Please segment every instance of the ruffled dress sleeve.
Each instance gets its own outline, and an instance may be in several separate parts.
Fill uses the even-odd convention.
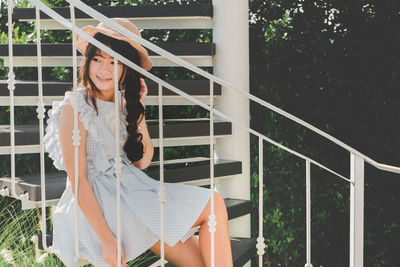
[[[47,124],[43,141],[44,141],[44,147],[49,156],[53,161],[53,165],[59,170],[66,170],[62,154],[60,141],[58,127],[60,112],[64,104],[69,100],[73,107],[75,107],[74,102],[74,95],[73,91],[67,91],[63,100],[61,101],[53,101],[52,108],[48,112],[48,117]],[[84,90],[80,89],[81,90],[77,90],[77,98],[78,102],[77,106],[79,115],[79,119],[82,123],[85,128],[92,137],[97,141],[97,133],[95,127],[92,122],[96,115],[94,110],[91,106],[86,103],[85,99]]]

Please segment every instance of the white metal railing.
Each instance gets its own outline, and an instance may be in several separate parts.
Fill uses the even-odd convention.
[[[213,134],[213,117],[214,113],[238,126],[244,130],[259,137],[259,204],[259,234],[257,245],[259,260],[259,266],[262,266],[262,260],[265,246],[262,234],[263,196],[262,192],[263,176],[262,148],[264,140],[284,150],[305,160],[306,166],[306,221],[307,225],[306,244],[306,266],[311,266],[311,214],[310,191],[310,180],[311,176],[310,169],[311,163],[334,174],[350,183],[351,210],[350,215],[350,266],[362,266],[363,262],[363,194],[364,172],[364,161],[379,169],[400,174],[400,168],[379,163],[361,153],[330,135],[302,120],[256,97],[217,77],[206,72],[170,53],[137,36],[90,7],[77,0],[68,0],[71,8],[75,6],[91,16],[139,43],[181,66],[186,68],[210,80],[210,106],[209,106],[158,78],[112,50],[84,32],[74,24],[74,19],[71,23],[38,0],[30,0],[36,7],[64,26],[87,40],[115,58],[159,84],[159,102],[160,108],[159,112],[160,132],[160,173],[161,177],[160,202],[162,207],[165,200],[165,192],[162,188],[163,184],[162,129],[162,87],[167,88],[196,104],[210,111],[210,175],[212,192],[214,187]],[[281,144],[244,125],[227,115],[213,108],[213,83],[219,83],[226,88],[235,90],[251,100],[296,122],[326,138],[350,152],[351,156],[351,165],[350,180],[316,161]],[[8,83],[10,92],[11,150],[12,161],[11,166],[12,191],[10,195],[21,200],[25,197],[17,196],[15,192],[15,167],[14,163],[15,147],[14,139],[13,96],[15,82],[13,74],[12,55],[12,29],[9,23],[9,41],[10,71]],[[211,246],[214,246],[213,234],[215,230],[215,217],[213,208],[213,194],[211,194],[212,204],[212,213],[209,218],[209,230],[212,236]],[[118,229],[118,255],[120,258],[120,229]],[[162,265],[164,265],[163,242],[163,227],[161,231],[162,239]],[[40,119],[42,100],[38,104],[38,118]],[[116,164],[117,188],[119,188],[118,164]],[[9,21],[11,20],[12,8],[8,9]],[[73,59],[76,65],[76,52],[74,47]],[[79,135],[76,124],[74,134]],[[118,94],[116,92],[114,101],[117,101]],[[12,7],[12,0],[8,0],[10,7]],[[44,176],[44,170],[40,170],[42,177]],[[42,204],[44,198],[46,194],[42,193]],[[44,248],[48,249],[46,245],[43,237]],[[163,219],[163,207],[160,213]],[[44,238],[46,230],[44,226],[43,232]],[[38,38],[38,48],[40,45],[40,38]],[[76,83],[73,88],[76,94]],[[120,163],[118,156],[115,161]],[[46,189],[42,185],[42,192]],[[213,252],[211,258],[214,263]],[[42,205],[42,212],[45,210]],[[119,90],[116,85],[115,90]],[[40,66],[38,58],[38,66]]]
[[[37,110],[39,122],[40,134],[40,156],[41,178],[41,190],[42,210],[41,210],[43,219],[46,217],[45,201],[42,200],[45,199],[45,177],[44,154],[44,147],[43,143],[44,129],[44,122],[45,114],[44,116],[45,111],[43,99],[42,73],[41,50],[41,43],[40,30],[36,32],[37,44],[37,50],[38,72],[38,89],[39,101],[37,104],[38,107]],[[36,24],[35,22],[36,29],[40,29],[40,10],[36,7],[35,11],[36,15]],[[46,231],[42,231],[42,237],[44,248],[47,248],[46,239]],[[42,228],[46,230],[46,220],[44,219],[42,222]]]
[[[14,178],[15,176],[15,137],[14,133],[15,131],[14,108],[14,99],[15,79],[15,75],[13,71],[13,64],[14,63],[10,62],[9,68],[8,81],[7,79],[8,84],[8,88],[10,92],[10,135],[11,157],[11,176],[14,180],[11,186],[11,191],[12,195],[16,195]],[[12,32],[12,11],[14,7],[14,1],[8,1],[8,30],[9,34],[8,47],[9,57],[12,58],[13,56],[13,49],[12,43],[13,45]]]
[[[305,267],[312,267],[311,260],[311,180],[310,182],[311,176],[311,168],[310,161],[306,161],[306,260]]]
[[[73,57],[73,88],[74,92],[73,96],[74,100],[73,106],[74,118],[74,127],[72,139],[73,139],[74,153],[74,164],[75,190],[76,201],[75,202],[75,225],[77,226],[79,221],[79,210],[78,206],[79,186],[79,160],[78,160],[80,141],[80,132],[78,128],[78,108],[77,91],[76,93],[77,85],[77,66],[76,55],[77,57],[76,48],[76,39],[75,32],[73,29],[72,33]],[[79,255],[79,228],[80,227],[75,227],[75,251],[76,255]],[[75,10],[71,4],[70,11],[71,19],[72,23],[75,23]],[[36,23],[36,31],[39,32],[41,28]],[[45,201],[42,201],[42,210],[45,209]],[[119,175],[116,169],[117,179],[119,179]],[[35,5],[36,10],[39,10],[39,6]],[[37,14],[36,16],[36,20],[39,20]],[[118,205],[117,209],[120,207]]]

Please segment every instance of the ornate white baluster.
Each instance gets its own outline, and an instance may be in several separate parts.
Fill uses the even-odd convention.
[[[310,170],[311,166],[310,165],[310,161],[306,159],[306,260],[305,267],[312,267],[311,260],[311,193],[310,176],[311,178]]]
[[[165,243],[164,245],[165,239],[165,232],[164,234],[165,229],[164,225],[165,219],[165,214],[164,205],[166,198],[166,191],[165,186],[163,182],[160,183],[159,191],[158,195],[159,195],[160,206],[161,208],[160,212],[161,220],[160,222],[161,226],[161,266],[165,267]]]
[[[213,80],[210,80],[210,132],[210,178],[211,200],[211,213],[208,218],[209,218],[208,224],[209,226],[209,231],[211,234],[211,266],[214,267],[215,263],[215,234],[217,222],[216,221],[216,216],[214,213],[214,193],[215,189],[214,182],[214,111],[213,113],[214,101],[214,84]]]
[[[257,254],[259,255],[259,267],[263,267],[263,256],[265,252],[264,250],[266,246],[264,242],[265,240],[263,236],[263,140],[262,136],[259,136],[259,237],[257,238],[257,242],[256,246],[257,250]]]
[[[117,260],[118,258],[118,267],[121,267],[121,257],[122,253],[121,242],[121,208],[120,201],[121,203],[120,194],[120,178],[122,167],[122,160],[120,156],[120,116],[119,107],[120,103],[119,99],[118,68],[118,59],[114,57],[114,99],[115,103],[114,107],[115,117],[115,141],[116,147],[114,167],[117,180],[117,208],[117,235],[118,255]]]
[[[120,196],[120,178],[122,170],[122,160],[120,156],[116,156],[114,166],[115,172],[117,179],[117,219],[118,217],[117,224],[117,234],[118,254],[118,266],[120,267],[121,265],[122,251],[121,242],[122,238],[121,227],[121,214],[120,201],[121,203]],[[116,124],[119,123],[119,118],[116,119]],[[119,147],[119,139],[118,138],[117,146]],[[119,148],[117,150],[117,155],[119,155]],[[116,132],[116,134],[117,138],[119,135],[119,130],[118,132],[118,136]],[[117,101],[117,97],[116,96],[115,101]],[[114,103],[118,103],[120,102],[116,102]]]
[[[8,88],[10,96],[10,135],[11,157],[11,181],[12,179],[11,188],[11,196],[18,198],[15,188],[15,134],[14,111],[14,101],[15,79],[15,75],[13,72],[13,44],[12,21],[12,16],[14,5],[14,0],[8,0],[8,42],[9,64],[9,71],[7,83],[8,83]],[[5,190],[2,192],[4,193],[7,191]]]
[[[44,106],[43,97],[41,96],[39,96],[39,100],[40,99],[37,103],[38,108],[36,109],[37,115],[38,113],[37,117],[42,123],[45,116],[44,114],[46,110]]]
[[[160,178],[159,199],[160,203],[161,229],[160,228],[161,234],[161,266],[164,267],[165,265],[165,248],[164,244],[165,240],[164,235],[164,205],[166,197],[166,192],[164,182],[164,167],[163,144],[163,115],[162,92],[162,86],[160,83],[158,86],[158,94],[159,116],[159,140],[160,174]]]
[[[81,138],[79,129],[73,129],[73,135],[72,137],[73,141],[73,145],[74,147],[78,147],[80,146],[80,142]]]
[[[74,220],[75,234],[75,253],[79,259],[80,255],[79,248],[79,209],[78,205],[79,193],[79,149],[81,137],[80,132],[78,128],[78,113],[77,90],[77,68],[76,37],[76,33],[74,27],[72,30],[72,45],[73,75],[73,98],[74,120],[74,126],[72,140],[73,138],[74,154],[74,173],[75,181],[74,179],[75,187],[75,194],[76,198],[75,205],[75,216]],[[75,10],[74,5],[70,4],[71,23],[75,26]]]
[[[41,194],[41,200],[42,214],[41,218],[42,236],[42,244],[44,249],[48,251],[46,236],[46,202],[46,196],[45,173],[44,145],[43,143],[44,129],[43,121],[45,117],[45,109],[43,99],[43,91],[42,68],[41,52],[40,19],[40,9],[36,4],[35,9],[35,25],[36,29],[37,49],[38,78],[38,92],[39,100],[37,104],[38,108],[36,109],[37,113],[37,118],[39,119],[40,139],[40,156]]]

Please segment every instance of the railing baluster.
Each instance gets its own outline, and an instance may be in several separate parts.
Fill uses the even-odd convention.
[[[363,246],[364,224],[364,160],[359,156],[351,153],[350,158],[350,177],[351,181],[350,186],[350,262],[349,267],[356,267],[363,266]]]
[[[12,20],[12,16],[14,5],[14,0],[8,0],[8,42],[9,64],[8,84],[8,88],[10,96],[10,135],[11,157],[11,181],[12,179],[11,188],[11,196],[18,198],[15,188],[15,133],[14,110],[14,101],[15,79],[15,75],[13,71],[13,43]]]
[[[41,216],[42,244],[44,249],[48,250],[46,237],[47,233],[46,220],[46,196],[45,179],[44,148],[43,139],[44,133],[44,129],[43,120],[45,117],[45,111],[43,99],[43,92],[42,69],[41,50],[40,21],[40,10],[37,5],[35,8],[35,22],[37,45],[38,83],[38,92],[39,100],[37,104],[38,108],[36,109],[37,113],[37,117],[39,120],[39,126],[40,148],[40,165],[41,187]]]
[[[311,184],[310,186],[311,170],[310,161],[306,159],[306,262],[305,267],[312,267],[311,260]]]
[[[256,247],[257,249],[257,253],[259,256],[259,267],[263,267],[263,256],[265,252],[264,250],[266,246],[264,242],[265,240],[263,236],[263,140],[261,136],[259,136],[259,189],[259,236],[257,239],[257,243]]]
[[[74,171],[75,195],[75,215],[74,222],[75,232],[75,252],[78,258],[80,257],[79,246],[79,206],[78,208],[79,200],[79,156],[80,136],[80,132],[78,128],[78,118],[77,87],[77,63],[76,44],[76,40],[75,29],[72,29],[72,41],[73,47],[72,51],[73,69],[73,98],[74,120],[74,126],[72,140],[73,138],[74,152]],[[75,12],[74,5],[70,4],[71,22],[75,26]]]
[[[164,182],[164,165],[163,142],[163,114],[162,91],[162,85],[158,83],[158,94],[159,116],[159,147],[160,169],[160,187],[159,192],[160,208],[161,222],[160,220],[161,234],[161,266],[164,267],[165,265],[165,248],[164,244],[165,240],[164,235],[164,206],[166,195],[165,187]]]
[[[114,56],[114,97],[115,127],[115,143],[116,147],[114,164],[115,172],[117,180],[116,184],[117,194],[117,200],[116,204],[117,212],[117,251],[118,255],[117,257],[118,263],[118,267],[121,267],[121,259],[122,254],[121,241],[121,214],[120,183],[120,177],[122,169],[122,159],[120,156],[120,113],[119,108],[120,108],[118,76],[118,59]]]
[[[208,223],[209,227],[209,231],[211,234],[211,266],[214,267],[215,263],[215,236],[214,234],[216,230],[216,216],[214,213],[214,143],[213,145],[214,139],[214,119],[213,106],[214,84],[213,80],[210,80],[210,136],[210,178],[211,200],[211,213],[209,216],[209,221]]]

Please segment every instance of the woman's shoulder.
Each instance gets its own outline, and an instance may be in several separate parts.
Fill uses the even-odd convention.
[[[75,91],[73,90],[66,91],[65,94],[62,104],[63,105],[66,103],[68,103],[75,107],[74,102],[77,101],[77,103],[76,107],[78,108],[78,112],[85,111],[89,111],[93,106],[89,104],[90,100],[85,89],[83,88],[77,88],[76,91],[76,97],[75,95]]]
[[[73,90],[67,91],[66,90],[64,99],[60,101],[53,101],[52,108],[48,110],[48,116],[44,139],[45,150],[49,153],[50,158],[52,158],[55,167],[60,170],[65,170],[64,164],[60,150],[61,145],[59,138],[59,123],[72,123],[74,116],[74,107],[76,106],[79,113],[78,118],[85,130],[95,138],[97,138],[96,128],[93,123],[94,115],[93,109],[86,103],[85,98],[86,93],[84,89],[80,88],[77,88],[76,93],[76,97]],[[77,105],[74,105],[75,98],[77,101]],[[64,105],[67,103],[71,105]]]
[[[66,122],[74,119],[74,114],[75,108],[77,109],[79,121],[85,126],[86,130],[89,128],[94,117],[94,111],[91,105],[88,104],[86,100],[86,90],[81,88],[77,88],[75,96],[75,91],[71,90],[65,92],[64,100],[60,101],[54,101],[53,104],[52,109],[50,109],[48,113],[51,118],[48,122],[52,122],[55,124]],[[74,102],[77,101],[77,104]]]
[[[73,100],[75,91],[71,89],[71,90],[66,91],[64,96],[64,100],[69,101]],[[86,97],[87,95],[87,93],[85,89],[83,88],[78,88],[76,89],[77,95],[77,97],[81,99]]]

